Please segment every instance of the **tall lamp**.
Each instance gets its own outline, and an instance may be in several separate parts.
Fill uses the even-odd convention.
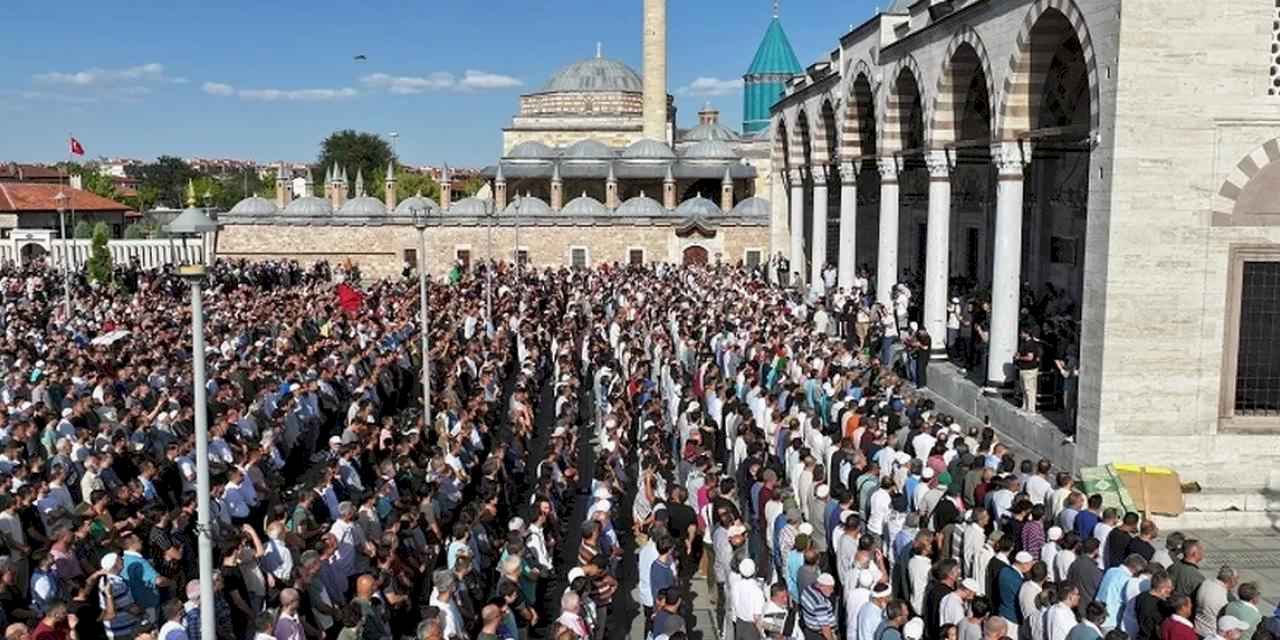
[[[200,620],[201,638],[213,638],[216,632],[215,625],[209,467],[208,446],[208,431],[202,291],[207,275],[205,265],[197,261],[188,261],[177,268],[178,275],[189,283],[191,291],[192,319],[193,408],[195,420],[198,535],[198,564],[200,591]],[[169,233],[183,238],[198,237],[216,231],[216,223],[210,220],[203,209],[190,205],[165,228]]]
[[[71,198],[65,192],[60,190],[54,199],[59,216],[59,222],[61,231],[62,257],[65,313],[66,321],[70,322],[72,310],[71,297],[68,238],[65,217],[66,207]]]

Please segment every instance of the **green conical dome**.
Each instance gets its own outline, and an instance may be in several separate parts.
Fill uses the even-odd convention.
[[[744,114],[743,135],[753,135],[768,128],[771,108],[782,94],[786,80],[803,73],[803,68],[797,58],[781,25],[779,18],[775,15],[772,19],[750,66],[744,77]]]
[[[776,74],[795,75],[802,73],[803,69],[796,56],[782,27],[779,18],[775,16],[771,21],[762,41],[758,48],[746,75]]]

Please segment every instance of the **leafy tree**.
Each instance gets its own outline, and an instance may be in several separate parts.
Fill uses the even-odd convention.
[[[112,263],[110,253],[108,249],[109,231],[105,223],[99,222],[93,228],[91,250],[87,265],[89,277],[94,282],[102,284],[110,280],[112,273]]]
[[[117,200],[119,196],[112,179],[110,175],[100,173],[94,169],[84,168],[79,174],[82,189],[108,199]]]
[[[155,195],[155,200],[151,200],[151,204],[162,204],[175,208],[180,208],[184,206],[183,194],[189,180],[198,177],[198,173],[180,158],[169,156],[160,156],[155,162],[139,165],[130,165],[125,168],[129,176],[141,179],[140,193],[144,188]]]
[[[477,175],[469,178],[464,182],[461,188],[461,193],[462,197],[468,197],[473,196],[488,182],[481,176]]]
[[[93,235],[93,226],[85,220],[82,220],[75,224],[73,231],[73,237],[76,239],[90,239]]]
[[[358,173],[362,173],[365,184],[365,190],[367,194],[383,193],[382,183],[388,164],[396,159],[390,144],[378,135],[346,129],[333,133],[321,143],[321,152],[317,161],[319,166],[313,169],[317,181],[322,182],[327,170],[336,164],[340,169],[345,168],[354,193],[354,182]]]
[[[142,224],[138,224],[134,223],[125,227],[124,232],[124,238],[130,240],[137,240],[146,239],[148,235],[146,227]]]
[[[420,194],[426,198],[438,201],[439,195],[439,186],[433,178],[427,174],[411,171],[403,167],[398,167],[396,173],[396,188],[397,202],[401,202],[408,198]],[[375,198],[383,199],[385,195],[385,183],[383,179],[379,179],[369,194]],[[380,177],[385,178],[385,170]]]

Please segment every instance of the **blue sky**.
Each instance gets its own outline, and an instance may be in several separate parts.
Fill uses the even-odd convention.
[[[219,0],[134,0],[105,4],[83,0],[5,0],[3,13],[6,35],[0,43],[0,161],[55,161],[65,157],[67,133],[74,133],[91,156],[122,156],[149,159],[161,154],[294,161],[312,160],[324,135],[341,128],[400,134],[397,151],[405,163],[471,166],[490,163],[500,150],[500,131],[517,108],[517,95],[538,88],[559,67],[593,54],[599,40],[606,55],[640,68],[641,0],[380,0],[373,2]],[[741,91],[733,84],[746,69],[771,15],[768,0],[669,0],[669,90],[676,95],[681,127],[696,124],[696,110],[709,99],[730,126],[741,126]],[[874,0],[792,0],[782,3],[782,22],[803,65],[825,54],[849,25],[864,22],[877,9]]]

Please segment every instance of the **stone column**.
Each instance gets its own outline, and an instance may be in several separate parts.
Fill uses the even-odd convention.
[[[643,65],[642,69],[643,135],[647,138],[667,142],[667,120],[668,112],[667,85],[667,0],[645,0],[643,6]]]
[[[876,284],[876,301],[892,310],[892,288],[898,281],[899,208],[898,159],[891,157],[879,158],[878,167],[881,178],[880,211]]]
[[[1012,361],[1017,349],[1020,297],[1023,194],[1024,186],[1024,170],[1029,159],[1029,151],[1019,142],[993,143],[991,153],[998,175],[994,250],[987,383],[992,387],[1004,385],[1012,376]]]
[[[802,174],[800,169],[794,169],[789,172],[790,209],[791,213],[790,226],[791,245],[790,250],[790,285],[799,286],[803,284],[805,275],[804,262],[804,237],[803,218],[804,200]]]
[[[851,291],[856,274],[856,249],[857,163],[845,162],[840,166],[841,176],[838,264],[838,286]]]
[[[812,169],[813,181],[813,222],[811,252],[812,258],[810,269],[810,285],[822,282],[822,273],[826,264],[828,203],[827,166],[817,166]]]
[[[946,150],[929,151],[925,158],[929,173],[928,210],[926,248],[926,270],[924,288],[924,326],[932,338],[932,359],[946,359],[946,350],[945,346],[949,273],[949,265],[951,202],[950,161]]]

